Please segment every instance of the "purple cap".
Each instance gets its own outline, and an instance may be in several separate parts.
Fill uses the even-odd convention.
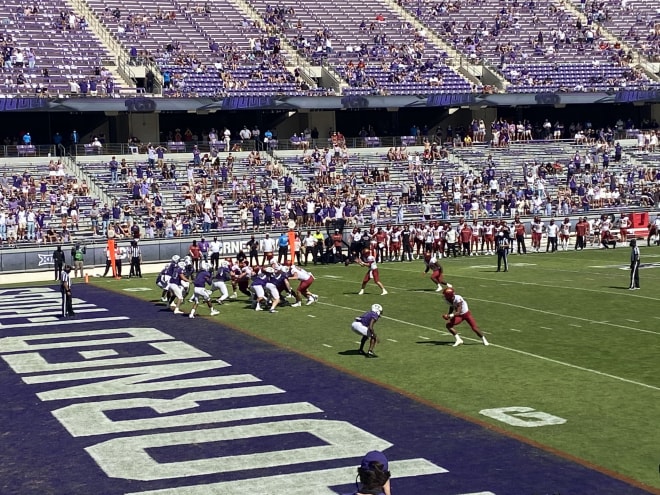
[[[363,458],[361,462],[361,468],[367,470],[371,470],[371,463],[377,462],[383,465],[383,470],[386,471],[388,470],[388,461],[386,457],[382,452],[378,451],[369,451]]]

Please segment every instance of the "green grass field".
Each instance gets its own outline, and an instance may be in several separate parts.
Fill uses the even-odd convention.
[[[300,308],[283,307],[277,315],[248,311],[245,296],[224,305],[215,320],[383,384],[457,414],[532,441],[660,489],[658,466],[660,459],[660,308],[660,249],[642,247],[641,291],[629,291],[628,248],[511,256],[509,273],[495,273],[495,256],[443,260],[446,278],[467,301],[475,318],[492,344],[486,348],[465,323],[459,327],[466,344],[454,349],[441,317],[448,307],[428,277],[423,277],[423,262],[380,264],[381,279],[390,293],[384,297],[372,283],[364,296],[356,295],[365,269],[354,265],[312,266],[316,279],[312,290],[321,296],[317,304]],[[384,315],[376,327],[381,343],[376,347],[377,359],[366,359],[356,353],[358,338],[349,330],[353,318],[377,302],[384,306]],[[563,424],[529,427],[515,426],[479,413],[483,410],[518,406],[564,419]],[[161,296],[152,276],[141,280],[94,279],[90,282],[116,291],[134,286],[154,289],[133,295],[155,302]],[[203,316],[209,313],[204,307],[197,312]]]

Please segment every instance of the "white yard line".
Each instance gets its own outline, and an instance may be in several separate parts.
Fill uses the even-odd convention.
[[[490,347],[494,347],[551,363],[563,366],[593,374],[603,377],[626,383],[657,391],[660,391],[660,387],[650,385],[596,370],[553,359],[524,351],[496,344],[490,343]],[[324,302],[319,302],[319,304],[360,313],[362,310],[332,304]],[[390,318],[391,319],[406,325],[422,328],[433,331],[439,331],[432,328],[428,327]],[[482,340],[464,336],[462,339],[477,342]],[[426,340],[430,340],[428,337],[418,336],[420,338]]]
[[[507,280],[507,284],[531,285],[541,287],[553,288],[566,290],[566,289],[579,291],[611,294],[621,296],[634,297],[651,300],[652,301],[660,301],[660,298],[641,295],[636,291],[608,291],[597,289],[592,289],[580,287],[568,287],[564,285],[561,286],[531,282],[517,281]],[[448,278],[454,277],[475,280],[486,281],[498,285],[498,287],[502,285],[500,279],[462,275],[453,272]],[[413,271],[394,267],[385,266],[384,269],[409,273],[413,274],[417,271]],[[629,281],[624,281],[623,285],[627,285]],[[393,289],[402,289],[392,286]]]
[[[553,316],[580,321],[587,323],[594,323],[601,324],[617,328],[625,329],[649,334],[660,335],[660,332],[649,330],[641,329],[629,326],[610,323],[606,321],[594,320],[586,318],[548,311],[500,301],[496,301],[485,299],[476,298],[472,297],[471,300],[492,304],[497,304],[516,308]],[[409,289],[386,285],[386,288],[404,291],[409,291]],[[383,316],[385,318],[402,323],[409,324],[415,326],[420,326],[415,324]],[[344,280],[335,280],[338,282],[346,283],[348,282],[358,284],[362,282]],[[594,292],[605,292],[586,289],[578,289],[581,290],[586,290]],[[435,292],[427,292],[421,291],[424,293],[431,294],[435,294]],[[543,285],[546,287],[556,287],[552,286]],[[445,333],[438,330],[433,330],[438,332]],[[344,308],[348,310],[353,308]],[[571,325],[575,327],[580,325]],[[533,285],[540,285],[538,284],[530,284]]]

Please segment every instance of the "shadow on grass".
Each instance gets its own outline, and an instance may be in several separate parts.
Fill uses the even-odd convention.
[[[351,350],[342,351],[338,352],[339,355],[352,356],[363,356],[358,349],[349,349]]]
[[[449,346],[453,345],[454,342],[448,341],[439,341],[430,340],[426,341],[417,341],[416,344],[423,344],[438,345]]]

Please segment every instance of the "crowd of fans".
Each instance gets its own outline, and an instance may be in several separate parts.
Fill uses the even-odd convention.
[[[46,170],[34,171],[27,169],[22,172],[4,173],[0,179],[0,247],[16,247],[23,242],[44,243],[53,243],[70,242],[74,232],[79,232],[81,211],[80,202],[82,198],[89,198],[89,188],[87,182],[67,175],[62,161],[50,160]]]
[[[536,139],[537,132],[548,139],[563,138],[564,152],[555,151],[550,161],[534,159],[533,149],[515,165],[506,164],[507,149],[501,150],[490,140],[494,129],[515,125],[501,120],[492,123],[478,154],[462,156],[460,147],[453,148],[454,139],[462,132],[479,140],[480,121],[462,129],[446,129],[444,142],[439,134],[421,136],[423,147],[409,149],[405,146],[390,149],[376,157],[352,152],[340,132],[334,132],[326,147],[311,146],[294,159],[282,162],[254,150],[245,155],[201,153],[196,146],[187,162],[172,161],[162,146],[145,145],[146,159],[130,163],[113,159],[97,172],[117,201],[108,205],[90,198],[88,184],[66,174],[62,161],[51,160],[46,170],[7,174],[0,178],[0,238],[3,246],[15,246],[24,241],[41,243],[66,242],[76,235],[107,236],[138,238],[176,237],[227,229],[243,232],[258,232],[281,228],[291,218],[308,228],[322,228],[341,223],[347,225],[402,223],[412,216],[419,219],[467,217],[512,217],[516,215],[562,216],[629,205],[656,206],[660,197],[660,169],[628,160],[616,137],[633,123],[618,121],[609,128],[593,129],[589,122],[551,125],[548,132],[544,122],[529,124]],[[652,127],[639,133],[637,153],[657,153],[658,130]],[[446,160],[450,153],[470,162],[471,169],[461,173]],[[571,144],[566,138],[587,131],[588,138]],[[203,133],[204,137],[222,135],[214,129]],[[196,134],[186,128],[185,135],[192,140]]]

